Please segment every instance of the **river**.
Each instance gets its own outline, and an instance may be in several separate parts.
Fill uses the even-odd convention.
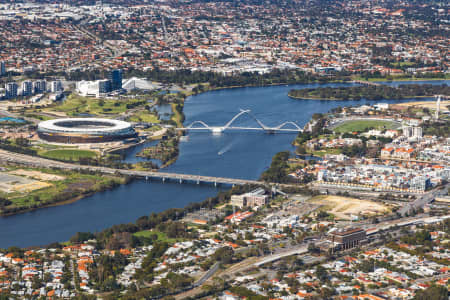
[[[71,204],[47,208],[12,216],[0,218],[0,248],[15,246],[23,247],[37,245],[42,245],[57,241],[66,241],[78,231],[87,231],[96,232],[116,224],[133,222],[142,215],[148,215],[153,212],[159,212],[172,207],[182,207],[191,202],[198,202],[216,194],[218,189],[210,185],[204,185],[135,181],[130,184],[108,191],[96,194]],[[252,179],[257,179],[269,165],[274,154],[284,150],[294,150],[291,145],[296,133],[267,134],[260,132],[239,132],[235,131],[216,135],[206,132],[192,132],[181,142],[179,159],[165,170],[172,172]],[[337,106],[361,105],[382,102],[396,103],[401,101],[388,100],[378,101],[331,101],[293,100],[286,96],[291,88],[309,88],[319,86],[318,84],[228,89],[209,92],[187,98],[185,105],[186,126],[196,120],[201,120],[212,126],[223,126],[241,109],[250,109],[252,114],[268,126],[276,126],[286,121],[293,121],[302,126],[309,120],[313,113],[324,113]],[[232,125],[256,127],[256,123],[250,117],[243,115]],[[128,153],[126,161],[135,162],[136,148]],[[352,84],[327,84],[321,86],[347,86]],[[446,81],[429,81],[434,84],[450,83]],[[400,82],[406,84],[412,82]],[[394,85],[398,83],[387,83]]]

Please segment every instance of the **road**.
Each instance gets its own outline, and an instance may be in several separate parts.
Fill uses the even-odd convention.
[[[47,168],[49,167],[68,170],[86,170],[94,172],[99,172],[105,174],[112,174],[144,178],[149,179],[156,178],[160,179],[164,182],[166,180],[175,180],[181,183],[185,182],[202,183],[224,184],[235,185],[244,185],[248,184],[253,185],[263,185],[261,184],[275,185],[281,187],[299,187],[299,185],[270,183],[254,180],[239,179],[231,178],[185,174],[163,172],[147,171],[141,171],[121,169],[117,169],[105,167],[81,165],[56,161],[33,156],[10,152],[4,150],[0,150],[0,161],[18,164],[21,164],[33,167],[42,167]]]
[[[304,254],[308,252],[307,245],[303,244],[299,246],[294,248],[294,249],[283,252],[265,257],[259,261],[255,263],[254,262],[254,266],[258,267],[267,263],[275,261],[280,259],[284,257],[301,254]]]
[[[258,265],[261,265],[270,261],[274,261],[285,257],[297,254],[302,254],[307,253],[307,246],[304,244],[300,245],[296,245],[293,249],[273,255],[258,257],[251,257],[244,260],[229,267],[225,270],[221,271],[217,276],[223,277],[230,276],[237,273],[244,273],[245,271]],[[193,289],[183,292],[175,296],[176,299],[184,299],[188,297],[193,297],[199,293],[203,292],[202,285],[206,283],[210,282],[212,274],[208,279],[204,280],[200,285],[196,285]],[[305,262],[312,261],[316,261],[311,258],[307,257]]]
[[[194,283],[194,287],[196,287],[200,286],[215,274],[219,268],[220,264],[221,263],[217,262],[198,280],[198,281]]]
[[[427,204],[431,203],[435,198],[440,196],[447,195],[448,191],[450,187],[450,183],[446,185],[443,188],[431,191],[422,195],[422,197],[418,198],[414,201],[412,202],[407,204],[398,210],[398,211],[401,215],[405,215],[405,214],[410,212],[413,209],[417,209],[422,207]]]

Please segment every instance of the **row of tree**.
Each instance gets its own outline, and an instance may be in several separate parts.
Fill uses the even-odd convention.
[[[409,84],[407,85],[399,85],[398,87],[394,87],[385,85],[370,86],[337,87],[335,88],[330,87],[326,87],[310,89],[292,89],[288,95],[293,98],[306,99],[341,100],[356,100],[367,99],[371,100],[392,99],[401,99],[428,96],[433,96],[437,94],[450,95],[450,87],[445,84],[440,85],[424,84]]]

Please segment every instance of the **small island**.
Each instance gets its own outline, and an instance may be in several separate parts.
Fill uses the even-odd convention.
[[[393,99],[401,99],[425,97],[431,97],[438,94],[446,95],[450,95],[450,87],[445,84],[440,85],[424,84],[399,85],[398,87],[393,87],[385,85],[380,85],[375,85],[360,86],[344,87],[324,87],[309,89],[293,89],[289,91],[288,96],[295,99],[318,100],[357,100],[366,99],[370,100]]]
[[[177,158],[179,153],[178,146],[178,139],[175,135],[166,139],[160,140],[157,145],[143,149],[140,153],[137,154],[138,157],[143,157],[147,159],[155,159],[161,161],[162,165],[162,168],[167,166],[175,162]]]

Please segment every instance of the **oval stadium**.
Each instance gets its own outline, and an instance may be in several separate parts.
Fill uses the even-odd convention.
[[[64,119],[58,119],[50,120],[39,123],[37,131],[39,137],[45,141],[61,143],[95,143],[108,142],[122,140],[133,137],[136,137],[137,135],[130,123],[117,120],[97,118],[66,118]]]

